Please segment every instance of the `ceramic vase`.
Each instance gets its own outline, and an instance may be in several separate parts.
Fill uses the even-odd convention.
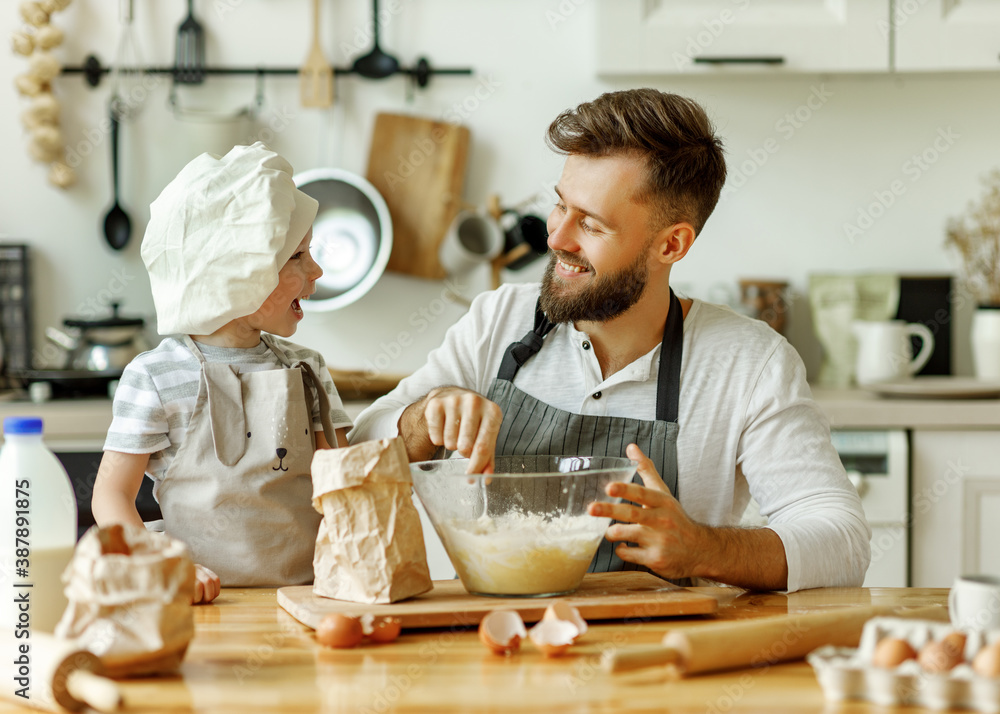
[[[975,375],[978,379],[1000,381],[1000,305],[990,305],[978,306],[973,316],[970,334],[971,350]]]

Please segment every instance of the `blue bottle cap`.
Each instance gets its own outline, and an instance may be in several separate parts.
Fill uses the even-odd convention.
[[[4,434],[43,434],[43,420],[39,417],[8,417],[3,420],[3,430]]]

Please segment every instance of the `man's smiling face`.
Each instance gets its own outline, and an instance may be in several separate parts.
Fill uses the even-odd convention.
[[[656,234],[650,228],[650,207],[636,199],[645,183],[644,163],[640,158],[625,155],[596,157],[569,155],[556,190],[560,197],[547,222],[551,255],[542,281],[541,307],[552,322],[591,321],[608,321],[630,309],[643,294],[649,277],[650,258],[649,249]]]

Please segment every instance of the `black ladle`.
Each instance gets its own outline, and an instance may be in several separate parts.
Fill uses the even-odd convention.
[[[131,232],[131,222],[128,215],[119,204],[118,142],[118,134],[119,124],[117,114],[113,106],[110,111],[111,125],[112,166],[114,197],[114,204],[105,217],[104,226],[105,238],[112,249],[119,250],[123,249],[129,240]]]
[[[353,64],[353,71],[362,76],[371,79],[383,79],[398,72],[400,65],[396,58],[382,51],[379,44],[379,0],[373,0],[373,49],[367,54],[356,59]]]

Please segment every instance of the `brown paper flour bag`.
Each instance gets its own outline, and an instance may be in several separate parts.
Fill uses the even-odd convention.
[[[55,631],[56,636],[69,639],[98,656],[110,677],[170,672],[178,667],[194,634],[194,621],[191,602],[194,591],[194,566],[187,546],[180,541],[136,526],[113,525],[107,528],[90,527],[78,543],[72,560],[62,576],[69,604]]]
[[[314,557],[314,593],[326,597],[361,603],[390,603],[421,594],[432,589],[419,515],[412,501],[409,465],[402,438],[365,442],[351,447],[316,451],[312,460],[313,507],[323,515],[317,538]]]

